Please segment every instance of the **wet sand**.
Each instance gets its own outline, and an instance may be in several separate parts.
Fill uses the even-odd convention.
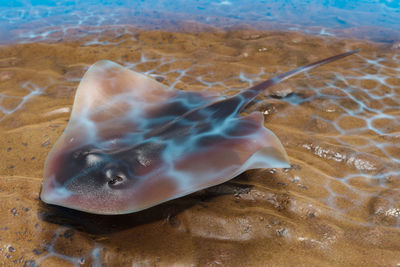
[[[2,46],[0,50],[0,154],[0,266],[72,266],[169,266],[173,264],[181,266],[259,266],[264,265],[303,266],[395,266],[400,264],[400,108],[400,56],[398,50],[366,41],[347,40],[294,33],[236,30],[227,32],[200,29],[179,33],[130,29],[119,34],[107,29],[102,35],[91,35],[69,40]],[[231,95],[271,76],[326,57],[361,47],[361,53],[293,78],[275,87],[254,102],[245,112],[262,111],[265,115],[266,126],[279,137],[287,151],[293,166],[289,169],[251,170],[226,183],[137,213],[120,216],[98,216],[46,205],[39,200],[44,161],[50,149],[67,125],[76,89],[81,77],[90,65],[101,59],[108,59],[149,75],[166,84],[181,90],[209,90],[225,95]]]

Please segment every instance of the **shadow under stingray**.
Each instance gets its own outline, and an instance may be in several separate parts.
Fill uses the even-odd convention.
[[[41,201],[39,206],[38,215],[40,219],[51,223],[69,227],[91,234],[109,234],[136,227],[137,226],[163,220],[169,220],[175,218],[178,214],[191,207],[197,205],[205,206],[205,203],[216,197],[224,195],[232,195],[237,196],[243,193],[248,193],[253,186],[246,183],[247,179],[245,173],[228,182],[205,189],[191,194],[187,196],[172,200],[147,209],[142,211],[121,215],[104,215],[92,214],[59,206],[47,204]]]

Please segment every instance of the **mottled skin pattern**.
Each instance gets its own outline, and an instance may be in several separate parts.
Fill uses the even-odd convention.
[[[203,93],[172,90],[157,82],[142,75],[126,69],[110,61],[101,61],[93,65],[84,76],[78,88],[69,124],[65,131],[49,154],[46,161],[41,198],[44,202],[98,214],[121,214],[139,211],[161,203],[226,181],[249,169],[260,168],[280,168],[289,167],[288,158],[278,138],[270,131],[264,127],[263,114],[256,112],[244,117],[240,115],[241,110],[259,94],[271,86],[292,76],[357,52],[351,51],[307,65],[272,78],[230,98],[222,99]]]

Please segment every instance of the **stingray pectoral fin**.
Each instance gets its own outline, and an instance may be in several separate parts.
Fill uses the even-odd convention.
[[[290,167],[287,154],[278,138],[269,130],[264,127],[264,121],[263,116],[259,111],[247,116],[232,119],[229,123],[232,127],[227,128],[224,134],[198,142],[198,147],[195,147],[194,151],[182,154],[174,159],[173,169],[174,173],[170,173],[170,177],[176,177],[178,186],[175,195],[181,196],[198,190],[222,183],[235,177],[245,171],[250,169],[261,168],[275,168]]]
[[[173,89],[147,76],[128,69],[116,63],[106,60],[102,60],[92,65],[85,74],[77,89],[68,128],[73,136],[72,129],[85,127],[85,132],[96,136],[98,140],[105,140],[121,138],[126,133],[145,132],[149,127],[153,128],[168,121],[173,117],[180,116],[188,111],[218,99],[217,97],[201,92],[189,92]],[[88,137],[90,140],[94,137]]]
[[[242,119],[256,122],[259,126],[258,130],[249,138],[248,143],[254,142],[258,143],[260,146],[246,161],[241,168],[241,172],[249,169],[264,168],[286,168],[290,167],[289,160],[286,152],[280,141],[273,132],[268,129],[264,127],[264,118],[262,113],[258,112],[255,112]]]
[[[91,66],[82,79],[77,90],[71,116],[71,120],[84,116],[91,116],[96,121],[106,120],[113,117],[117,117],[133,107],[140,110],[144,108],[147,103],[164,102],[166,98],[173,93],[168,87],[142,74],[130,70],[116,63],[107,60],[103,60],[97,62]]]
[[[173,89],[159,82],[152,78],[128,69],[116,63],[106,60],[102,60],[92,65],[85,74],[77,90],[71,116],[71,121],[78,120],[82,117],[87,117],[95,122],[101,122],[121,117],[131,116],[134,120],[138,115],[145,116],[147,112],[166,106],[170,103],[180,102],[184,102],[189,105],[188,110],[198,106],[194,102],[199,102],[203,105],[209,102],[217,99],[215,95],[199,92],[190,92]]]
[[[245,170],[251,169],[264,168],[289,168],[290,164],[286,152],[276,148],[277,147],[264,147],[253,154],[243,166]]]

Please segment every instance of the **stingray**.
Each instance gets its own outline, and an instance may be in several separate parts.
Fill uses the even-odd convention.
[[[262,112],[254,112],[246,116],[241,115],[244,108],[256,97],[270,87],[297,74],[356,53],[358,50],[337,55],[281,74],[228,98],[222,98],[209,93],[178,90],[172,89],[144,75],[127,69],[115,63],[106,60],[100,61],[91,66],[82,79],[78,87],[68,125],[47,156],[40,199],[47,203],[96,214],[125,214],[139,211],[156,205],[227,181],[247,170],[259,168],[290,168],[288,157],[279,139],[271,131],[264,127],[264,118]]]

